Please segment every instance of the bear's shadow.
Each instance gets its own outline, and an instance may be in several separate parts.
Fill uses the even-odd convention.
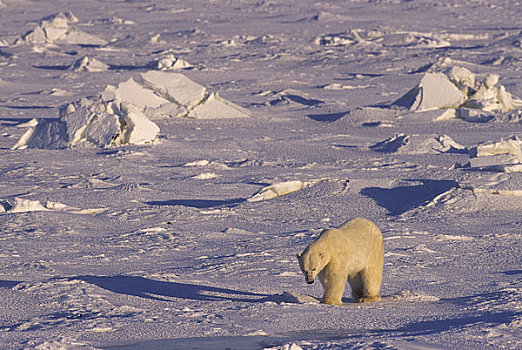
[[[98,286],[99,287],[116,293],[163,301],[170,301],[164,298],[176,298],[206,301],[227,301],[250,302],[264,302],[271,299],[270,295],[255,293],[202,285],[175,282],[159,281],[136,276],[127,276],[123,275],[113,276],[91,276],[87,275],[75,277],[74,279],[84,281]]]

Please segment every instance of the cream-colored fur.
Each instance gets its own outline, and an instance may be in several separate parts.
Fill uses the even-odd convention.
[[[380,300],[380,290],[382,279],[384,252],[382,234],[379,228],[371,221],[363,218],[355,218],[345,223],[338,228],[324,230],[317,239],[308,246],[302,253],[297,255],[301,269],[305,276],[307,283],[312,284],[318,275],[324,289],[323,304],[342,305],[342,297],[346,282],[350,284],[353,297],[360,302],[372,302]]]

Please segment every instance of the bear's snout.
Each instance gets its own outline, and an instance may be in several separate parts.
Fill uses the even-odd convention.
[[[314,282],[314,280],[308,280],[307,278],[306,282],[309,284],[313,284]]]

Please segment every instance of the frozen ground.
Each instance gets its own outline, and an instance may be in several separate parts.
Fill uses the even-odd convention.
[[[484,81],[486,74],[499,74],[498,91],[502,85],[515,101],[522,96],[522,34],[520,1],[293,1],[174,1],[0,0],[0,341],[2,349],[189,349],[194,348],[285,349],[522,349],[522,184],[520,140],[522,130],[520,109],[494,110],[486,103],[473,109],[412,111],[413,107],[391,105],[431,74],[462,66]],[[246,110],[250,117],[202,119],[163,117],[152,120],[161,130],[152,143],[101,148],[84,141],[65,148],[13,148],[37,118],[58,118],[60,106],[94,95],[155,68],[175,71]],[[385,267],[381,301],[373,304],[353,304],[348,290],[343,308],[316,303],[322,292],[320,284],[306,285],[295,257],[323,228],[335,226],[356,215],[373,219],[382,229],[385,241]],[[297,191],[270,199],[256,194],[266,186],[291,181],[277,189]],[[425,93],[427,100],[439,102],[439,95]]]

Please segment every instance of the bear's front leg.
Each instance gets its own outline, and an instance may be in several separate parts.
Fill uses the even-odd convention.
[[[326,276],[320,274],[320,280],[322,284],[324,289],[324,293],[322,303],[332,305],[342,305],[342,298],[347,278],[336,276]]]

